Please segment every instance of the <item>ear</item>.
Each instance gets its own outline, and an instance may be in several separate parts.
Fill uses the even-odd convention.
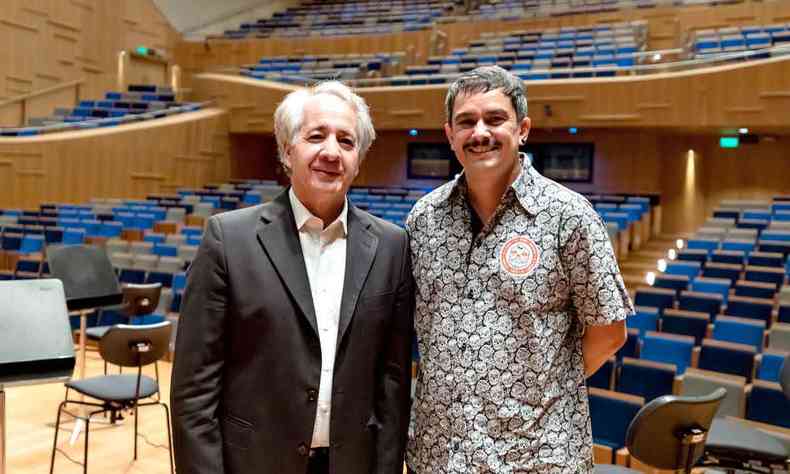
[[[519,143],[522,145],[526,143],[531,127],[531,121],[529,117],[524,117],[519,125]]]
[[[287,145],[284,150],[283,163],[288,169],[292,169],[291,156],[291,151],[292,147],[291,145]]]
[[[444,126],[444,130],[451,149],[453,149],[453,137],[452,128],[450,124],[445,122]]]

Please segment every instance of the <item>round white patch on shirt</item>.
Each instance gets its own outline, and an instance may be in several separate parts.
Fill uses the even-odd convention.
[[[538,247],[532,240],[525,236],[517,236],[507,241],[502,248],[500,255],[500,264],[501,268],[511,275],[521,277],[526,276],[532,273],[538,265],[540,256],[540,252]]]

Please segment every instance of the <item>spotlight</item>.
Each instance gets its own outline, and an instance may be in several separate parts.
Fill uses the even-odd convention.
[[[647,284],[651,286],[655,283],[655,276],[656,276],[654,272],[647,272],[646,277],[645,279]]]
[[[665,259],[659,259],[657,262],[657,269],[661,272],[665,272],[667,267],[667,263]]]
[[[676,246],[679,250],[684,248],[685,244],[684,240],[682,239],[677,239],[676,242]]]
[[[675,260],[677,257],[677,251],[674,249],[669,249],[668,254],[668,258],[671,260]]]
[[[652,60],[655,62],[657,62],[661,60],[662,59],[662,55],[660,53],[656,53],[652,56]]]
[[[747,134],[749,133],[749,129],[744,127],[745,128],[739,128],[739,131],[738,129],[739,134]]]
[[[418,132],[419,133],[417,129],[410,129],[408,133],[409,133],[410,136],[414,137],[418,136]]]

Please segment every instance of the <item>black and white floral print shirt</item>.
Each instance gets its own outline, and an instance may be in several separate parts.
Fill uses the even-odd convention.
[[[592,440],[581,343],[585,325],[607,325],[624,319],[633,312],[605,227],[590,203],[580,195],[540,175],[525,158],[520,176],[509,188],[490,223],[473,236],[466,181],[463,175],[428,194],[417,203],[407,220],[417,290],[415,323],[421,357],[407,452],[407,464],[419,474],[440,473],[592,473]]]

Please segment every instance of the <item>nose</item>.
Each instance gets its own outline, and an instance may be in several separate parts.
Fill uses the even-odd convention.
[[[472,137],[478,139],[482,139],[490,137],[490,132],[483,119],[478,120],[474,127]]]
[[[336,136],[332,134],[327,137],[322,148],[320,156],[324,159],[331,161],[339,160],[340,156],[340,146]]]

